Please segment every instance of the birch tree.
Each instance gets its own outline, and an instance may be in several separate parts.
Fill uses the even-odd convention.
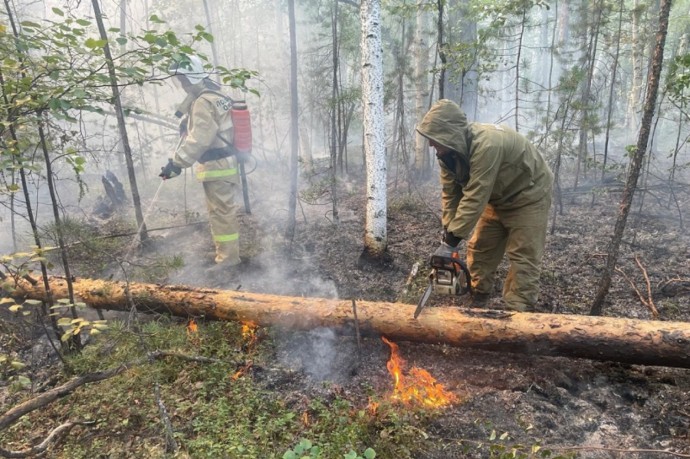
[[[427,42],[428,26],[429,16],[421,0],[417,5],[414,52],[415,66],[415,112],[416,124],[420,123],[429,106],[429,94],[430,90],[428,77],[429,59],[429,50]],[[426,139],[418,135],[414,135],[415,143],[414,159],[412,167],[414,177],[424,177],[430,169],[430,157]]]
[[[366,210],[365,235],[363,257],[377,259],[383,256],[387,247],[387,211],[386,184],[387,172],[385,154],[384,119],[383,55],[381,33],[381,9],[380,0],[362,0],[360,7],[362,60],[361,66],[364,144],[367,177],[366,184],[367,205]]]

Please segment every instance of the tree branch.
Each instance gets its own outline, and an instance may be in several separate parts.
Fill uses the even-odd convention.
[[[26,450],[20,451],[13,451],[0,448],[0,456],[7,458],[23,458],[40,454],[44,452],[53,441],[58,442],[65,436],[66,436],[73,427],[77,425],[90,425],[96,423],[93,421],[80,421],[74,422],[68,421],[55,428],[41,443]]]

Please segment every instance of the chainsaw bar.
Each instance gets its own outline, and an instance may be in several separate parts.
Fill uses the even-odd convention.
[[[421,298],[414,313],[414,318],[416,319],[420,314],[431,294],[433,289],[433,283],[430,283]]]

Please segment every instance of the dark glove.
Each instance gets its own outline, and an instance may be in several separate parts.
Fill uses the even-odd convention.
[[[444,242],[441,242],[440,246],[436,250],[432,256],[437,256],[443,258],[454,258],[454,253],[457,254],[457,249],[451,246]]]
[[[169,159],[165,167],[161,167],[161,173],[158,175],[164,180],[176,177],[176,176],[180,175],[182,169],[174,164],[172,159]]]
[[[185,116],[180,122],[179,127],[179,131],[180,137],[183,137],[187,135],[188,131],[188,117]]]
[[[452,232],[448,232],[445,228],[444,230],[443,235],[443,242],[450,246],[454,248],[459,244],[462,239],[458,237],[456,237]]]

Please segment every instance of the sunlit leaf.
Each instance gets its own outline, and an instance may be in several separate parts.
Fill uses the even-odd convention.
[[[107,41],[102,39],[96,39],[90,38],[85,41],[84,45],[89,48],[92,49],[103,48],[107,43]]]
[[[18,98],[14,100],[14,105],[17,107],[24,105],[32,100],[30,95],[28,95],[22,98]]]

